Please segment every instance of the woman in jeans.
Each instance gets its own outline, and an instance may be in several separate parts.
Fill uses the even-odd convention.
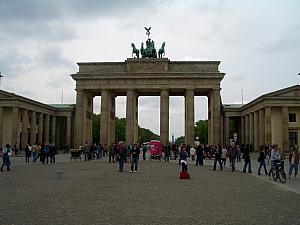
[[[268,175],[265,162],[266,157],[265,153],[264,149],[265,150],[263,146],[261,146],[260,149],[260,153],[258,158],[258,162],[260,163],[258,171],[258,175],[261,175],[260,170],[261,172],[261,168],[262,166],[264,167],[265,175]]]

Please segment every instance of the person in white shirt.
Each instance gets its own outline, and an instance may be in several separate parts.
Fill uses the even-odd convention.
[[[196,150],[193,145],[190,150],[190,154],[193,162],[195,159]]]
[[[270,156],[271,162],[271,166],[268,176],[270,177],[271,174],[273,170],[275,163],[280,160],[280,154],[277,143],[276,145],[274,145],[271,151],[271,158]]]

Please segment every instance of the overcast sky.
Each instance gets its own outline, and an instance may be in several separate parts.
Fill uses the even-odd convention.
[[[263,94],[300,83],[300,76],[296,76],[300,71],[300,0],[243,0],[194,0],[163,1],[103,0],[0,0],[0,70],[3,76],[1,83],[2,89],[45,103],[61,103],[61,94],[63,89],[65,103],[75,103],[76,94],[74,90],[76,84],[69,75],[78,71],[77,62],[102,61],[122,61],[131,56],[130,42],[139,43],[146,40],[144,26],[151,26],[151,38],[155,41],[157,49],[165,41],[166,56],[171,60],[221,60],[220,71],[227,73],[221,84],[222,103],[241,103],[241,88],[244,94],[244,102],[248,102]],[[159,97],[139,97],[139,125],[159,133]],[[176,137],[184,134],[184,97],[170,97],[170,133]],[[207,98],[195,97],[195,120],[207,119]],[[117,97],[117,117],[125,117],[126,98]],[[94,111],[99,113],[100,97],[94,99]]]

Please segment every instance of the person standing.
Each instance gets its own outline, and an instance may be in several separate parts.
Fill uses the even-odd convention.
[[[144,145],[142,146],[143,156],[143,160],[146,160],[146,156],[147,150],[148,150],[146,145]]]
[[[202,166],[203,164],[204,150],[204,146],[202,145],[198,145],[196,148],[196,157],[197,155],[196,160],[196,164],[194,165],[198,166],[198,165]]]
[[[133,173],[133,169],[134,169],[134,173],[138,172],[137,171],[138,165],[139,156],[140,152],[140,147],[136,144],[135,143],[131,151],[131,171],[129,172]]]
[[[12,152],[11,146],[8,144],[6,144],[5,148],[3,148],[2,152],[2,156],[3,162],[1,167],[1,171],[3,171],[3,167],[5,166],[7,167],[7,171],[10,171],[10,166],[11,164],[10,159]]]
[[[36,143],[35,142],[32,146],[31,150],[32,152],[32,159],[33,157],[32,161],[35,162],[37,157],[38,151],[38,147]]]
[[[232,147],[230,145],[228,152],[228,153],[231,169],[232,167],[232,172],[236,171],[235,170],[235,165],[236,159],[238,152],[237,154],[237,149],[240,147],[237,145]]]
[[[190,150],[190,153],[192,161],[195,161],[196,149],[194,147],[196,146],[193,145]]]
[[[188,168],[187,170],[187,163],[188,151],[187,153],[185,144],[182,144],[181,147],[179,155],[180,163],[182,166],[182,172],[187,172]]]
[[[125,148],[125,144],[124,146],[123,142],[120,142],[118,146],[117,151],[116,157],[118,158],[119,162],[119,172],[123,172],[124,170],[124,163],[126,156],[127,152]]]
[[[299,160],[299,154],[298,149],[294,147],[293,150],[293,151],[289,156],[289,164],[290,162],[289,171],[289,180],[290,178],[293,170],[294,168],[295,174],[294,178],[296,178],[298,172]]]
[[[29,146],[30,145],[26,144],[25,149],[25,162],[28,163],[29,163],[30,158],[31,156],[31,152],[29,148]]]
[[[266,147],[262,146],[260,148],[260,153],[258,159],[259,164],[258,175],[262,175],[261,174],[260,172],[263,165],[265,173],[267,175],[268,175],[265,162],[266,157],[265,152],[265,148]]]
[[[53,144],[49,146],[49,152],[50,160],[50,164],[55,164],[55,160],[56,150],[56,146]]]
[[[169,144],[164,146],[165,158],[165,162],[169,162],[169,160],[171,153],[171,148]]]
[[[111,145],[109,147],[109,163],[111,163],[111,160],[114,164],[115,151],[114,153],[115,149],[115,143],[111,143]]]

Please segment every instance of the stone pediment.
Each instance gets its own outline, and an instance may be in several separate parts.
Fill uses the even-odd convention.
[[[300,97],[300,85],[297,85],[293,86],[283,89],[264,95],[264,97],[272,98],[276,98],[280,97],[278,98],[295,97]]]

